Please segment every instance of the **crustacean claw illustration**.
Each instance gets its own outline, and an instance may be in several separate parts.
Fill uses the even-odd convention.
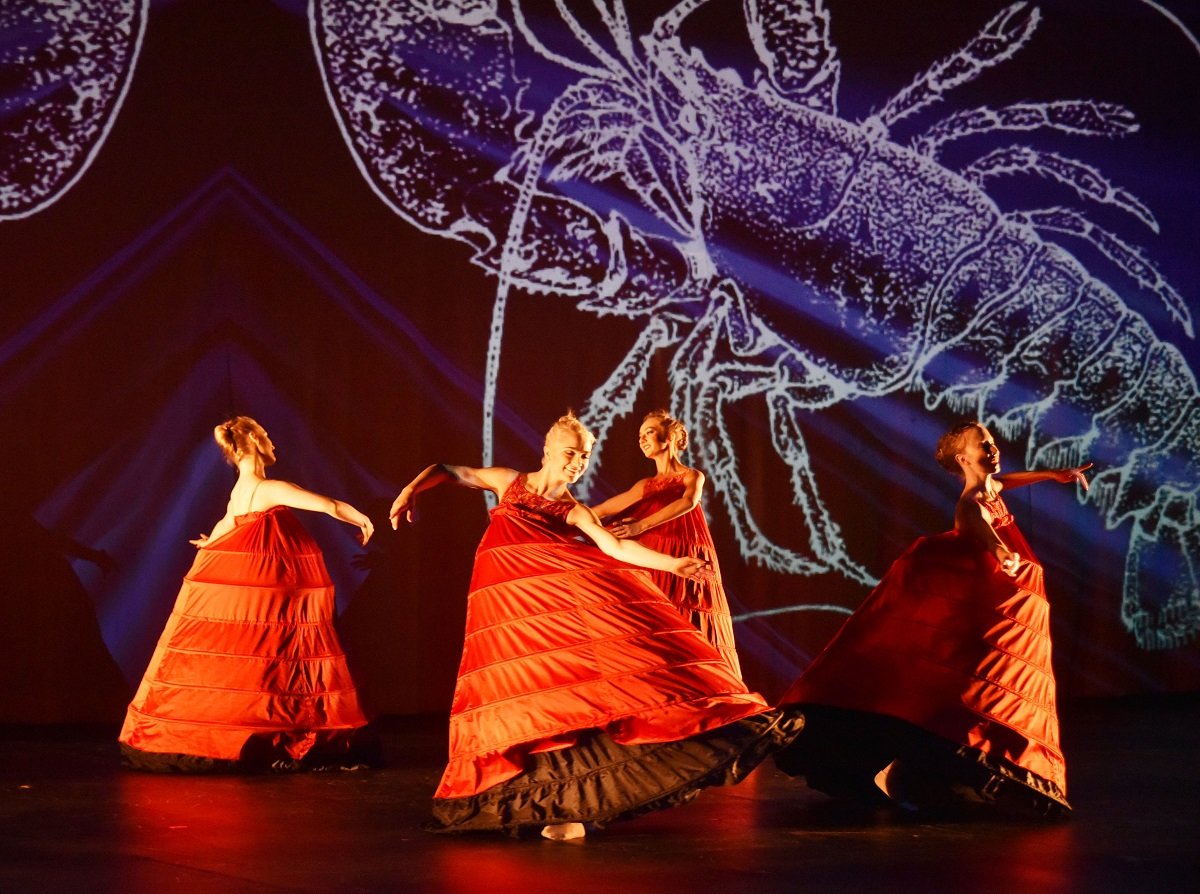
[[[413,224],[475,246],[475,262],[497,276],[484,404],[484,459],[487,463],[507,304],[513,292],[553,293],[596,315],[620,315],[645,327],[584,409],[600,434],[633,408],[648,359],[666,354],[675,414],[691,428],[715,495],[727,510],[744,559],[796,576],[833,572],[869,584],[824,500],[805,436],[813,415],[853,401],[915,392],[931,410],[974,414],[1011,440],[1023,440],[1028,463],[1067,466],[1092,458],[1101,470],[1081,500],[1096,509],[1107,527],[1130,527],[1122,612],[1142,648],[1162,648],[1186,641],[1200,629],[1200,590],[1197,585],[1200,410],[1195,370],[1123,297],[1130,287],[1154,294],[1189,337],[1194,329],[1188,304],[1143,250],[1058,197],[1044,206],[1004,211],[987,191],[1001,178],[1040,177],[1083,202],[1123,212],[1157,233],[1158,221],[1145,203],[1085,161],[1037,147],[1039,133],[1080,140],[1128,137],[1138,129],[1132,110],[1096,98],[1028,101],[953,111],[931,125],[917,124],[919,114],[951,99],[955,90],[1014,58],[1035,38],[1042,12],[1026,1],[1003,6],[966,45],[937,61],[864,120],[848,120],[837,109],[842,74],[825,0],[679,0],[639,35],[623,0],[552,0],[554,20],[531,16],[522,0],[311,0],[312,35],[329,96],[353,156],[382,199]],[[803,519],[802,547],[776,544],[758,525],[739,474],[726,414],[748,400],[766,402],[773,448],[791,474],[792,499]],[[714,66],[685,37],[688,19],[719,3],[744,14],[752,74]],[[533,103],[522,59],[559,72],[550,96]],[[953,167],[943,159],[990,139],[1006,140]],[[1094,273],[1069,248],[1091,248],[1111,270]],[[1177,569],[1169,588],[1156,590],[1153,575],[1161,566]]]

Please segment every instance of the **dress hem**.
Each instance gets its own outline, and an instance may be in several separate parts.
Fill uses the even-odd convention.
[[[529,754],[527,771],[474,796],[434,800],[434,819],[422,828],[431,832],[507,831],[513,834],[547,825],[572,822],[604,824],[688,802],[704,787],[733,784],[743,779],[769,755],[794,741],[804,728],[804,716],[794,709],[767,711],[679,741],[638,745],[620,745],[599,729],[587,732],[572,748]]]

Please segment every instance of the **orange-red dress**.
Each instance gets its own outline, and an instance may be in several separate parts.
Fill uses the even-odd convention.
[[[759,695],[749,692],[716,650],[680,616],[643,571],[608,557],[564,521],[573,503],[549,500],[529,491],[519,476],[503,495],[477,551],[468,600],[465,642],[450,719],[450,758],[433,802],[439,830],[509,829],[572,821],[608,821],[684,801],[702,786],[738,781],[768,754],[795,736],[803,723],[799,716],[770,710]]]
[[[1064,759],[1060,748],[1050,641],[1049,608],[1043,585],[1043,570],[1000,497],[986,503],[998,537],[1024,560],[1015,578],[1004,573],[995,558],[957,530],[919,539],[893,565],[881,582],[781,700],[781,704],[804,704],[812,735],[779,765],[820,784],[856,769],[871,776],[895,759],[939,769],[980,792],[984,800],[1002,800],[1054,816],[1068,811]],[[933,757],[940,744],[952,752],[949,761]]]
[[[352,759],[358,731],[366,725],[334,626],[334,589],[318,545],[286,506],[236,517],[234,529],[199,549],[128,712],[119,738],[126,763],[140,769],[185,770],[320,766]]]
[[[643,532],[637,539],[647,547],[676,557],[693,556],[709,561],[715,573],[710,579],[690,580],[668,572],[650,571],[652,580],[684,615],[721,653],[737,676],[742,676],[735,646],[733,626],[726,595],[723,586],[715,546],[702,507],[698,504],[686,513]],[[685,487],[683,474],[647,479],[642,498],[621,514],[623,518],[644,519],[683,496]]]

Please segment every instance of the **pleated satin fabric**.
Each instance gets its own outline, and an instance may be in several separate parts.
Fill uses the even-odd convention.
[[[690,580],[667,572],[649,571],[652,580],[693,625],[719,650],[736,676],[742,676],[735,646],[733,624],[722,580],[715,546],[702,507],[698,504],[684,514],[647,530],[638,537],[638,541],[649,548],[677,557],[693,556],[710,562],[715,575],[706,580]],[[648,479],[644,487],[643,497],[621,514],[622,518],[645,519],[684,494],[684,480],[681,474]]]
[[[1049,606],[1043,586],[1043,570],[1000,498],[985,504],[993,515],[995,532],[1009,549],[1020,554],[1023,563],[1015,579],[1003,573],[994,557],[955,531],[918,539],[893,565],[884,578],[788,692],[780,704],[812,704],[879,713],[904,720],[956,744],[975,749],[992,761],[1009,763],[1051,783],[1066,803],[1065,763],[1060,745],[1049,623]]]
[[[254,752],[299,761],[315,750],[335,754],[347,750],[352,732],[366,724],[334,626],[334,590],[319,547],[288,508],[277,507],[237,517],[235,529],[200,549],[184,581],[171,614],[129,709],[119,739],[125,745],[142,752],[189,755],[235,761],[253,744]]]
[[[572,747],[581,733],[599,729],[620,745],[677,741],[765,711],[763,698],[748,691],[718,652],[679,614],[645,572],[608,557],[564,521],[572,503],[548,500],[530,492],[519,476],[503,495],[477,551],[468,600],[465,642],[450,719],[450,758],[435,799],[471,797],[526,771],[528,755]]]

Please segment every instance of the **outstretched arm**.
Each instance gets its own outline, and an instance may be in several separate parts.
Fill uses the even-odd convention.
[[[706,561],[693,557],[676,558],[645,547],[635,541],[618,539],[601,525],[592,510],[583,504],[576,504],[565,519],[584,533],[607,555],[638,566],[670,572],[687,578],[698,579],[712,572]]]
[[[358,528],[360,532],[360,542],[366,545],[373,533],[373,524],[367,516],[349,503],[309,491],[290,482],[270,479],[263,482],[258,491],[263,508],[270,508],[278,504],[298,509],[323,513]]]
[[[602,520],[619,514],[642,498],[646,479],[641,479],[625,492],[613,496],[603,502],[591,507],[594,514]]]
[[[411,524],[416,495],[447,482],[452,482],[467,487],[490,490],[499,495],[511,484],[518,474],[515,470],[503,467],[478,468],[445,464],[434,464],[423,470],[401,490],[391,506],[389,517],[393,529],[397,528],[401,516]]]
[[[1000,474],[993,476],[993,480],[998,481],[1004,488],[1011,488],[1024,486],[1042,481],[1051,480],[1066,484],[1077,482],[1087,491],[1089,482],[1083,473],[1094,465],[1091,462],[1075,467],[1048,470],[1024,471]]]
[[[637,537],[646,530],[665,523],[690,511],[699,503],[704,483],[703,473],[692,470],[684,476],[684,492],[680,497],[643,519],[634,519],[624,520],[608,529],[620,539]]]
[[[373,535],[373,524],[367,516],[348,503],[312,492],[286,481],[270,479],[262,482],[258,489],[259,503],[263,510],[282,505],[302,510],[320,512],[357,527],[360,532],[360,542],[365,545]],[[234,528],[235,515],[231,504],[225,516],[219,520],[210,533],[188,541],[198,548],[203,547],[227,533]]]

